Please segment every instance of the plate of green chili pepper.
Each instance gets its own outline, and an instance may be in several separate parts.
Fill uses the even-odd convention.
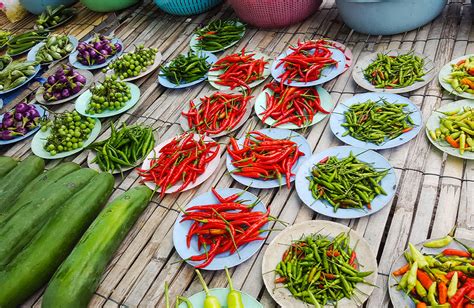
[[[373,92],[404,93],[416,90],[426,85],[435,77],[436,73],[435,63],[431,59],[424,55],[415,51],[394,49],[381,52],[372,53],[366,56],[355,65],[352,75],[355,82],[361,87]]]
[[[394,307],[402,307],[415,308],[420,303],[425,303],[425,307],[468,307],[461,304],[467,295],[474,293],[474,264],[474,241],[466,239],[456,238],[449,235],[445,237],[424,241],[415,245],[409,243],[409,247],[392,264],[388,281],[388,286],[390,298]]]
[[[474,160],[474,105],[472,100],[461,100],[445,105],[441,106],[438,110],[434,111],[427,121],[426,126],[426,132],[427,136],[434,146],[440,150],[450,155],[465,159]]]
[[[191,37],[190,44],[190,48],[195,51],[206,51],[214,53],[227,49],[238,43],[245,33],[245,25],[239,21],[231,20],[222,20],[218,19],[211,22],[207,25],[196,29],[195,34]]]
[[[331,114],[330,123],[331,130],[336,137],[345,143],[354,146],[367,149],[378,150],[392,148],[403,144],[411,140],[419,133],[423,124],[421,113],[417,106],[411,102],[408,98],[395,94],[387,93],[366,93],[362,94],[358,94],[339,104]]]
[[[397,180],[394,170],[386,159],[375,151],[350,146],[341,146],[328,149],[318,153],[306,160],[297,172],[295,183],[298,195],[303,202],[314,211],[329,217],[344,219],[358,218],[370,215],[380,210],[391,201],[396,192]]]
[[[376,258],[368,243],[360,234],[344,225],[329,221],[319,220],[301,222],[285,229],[276,236],[267,248],[263,257],[262,268],[263,280],[268,292],[281,307],[301,308],[306,307],[360,307],[367,299],[374,289],[374,285],[377,279],[377,263]],[[288,279],[292,283],[287,283]]]
[[[189,87],[200,83],[208,78],[208,72],[212,64],[217,61],[217,57],[211,53],[207,52],[189,52],[186,54],[181,54],[169,62],[165,65],[161,67],[159,74],[158,81],[162,86],[173,89],[177,89]]]
[[[455,59],[451,61],[441,68],[439,75],[439,81],[442,87],[446,90],[452,94],[469,99],[474,99],[474,54],[470,54]]]

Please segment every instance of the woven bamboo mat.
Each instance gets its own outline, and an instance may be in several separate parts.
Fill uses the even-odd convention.
[[[397,193],[391,204],[376,214],[356,220],[337,220],[363,234],[376,254],[379,264],[378,286],[367,302],[366,307],[390,307],[387,285],[389,270],[394,259],[406,248],[408,241],[419,242],[427,238],[444,236],[456,224],[457,236],[474,239],[474,163],[445,155],[432,147],[423,132],[406,145],[381,152],[394,166],[398,180]],[[125,240],[109,266],[91,303],[91,307],[144,306],[164,307],[163,294],[165,280],[169,281],[172,299],[177,294],[191,295],[201,289],[191,266],[181,264],[172,244],[172,226],[178,214],[178,205],[184,205],[195,196],[208,190],[213,186],[243,188],[226,173],[223,152],[219,168],[205,183],[193,190],[177,195],[169,195],[162,199],[155,198]],[[353,51],[354,62],[372,52],[395,48],[416,50],[434,59],[438,68],[453,58],[474,52],[474,29],[469,0],[451,0],[437,20],[414,31],[392,36],[370,36],[354,32],[341,22],[333,0],[326,0],[316,14],[304,22],[287,28],[275,30],[260,30],[250,27],[243,40],[226,54],[246,46],[248,50],[257,50],[275,57],[289,45],[299,40],[326,37],[343,43]],[[189,18],[166,15],[146,0],[141,6],[131,8],[117,15],[94,13],[81,8],[78,17],[62,31],[72,34],[80,39],[89,37],[94,31],[119,36],[129,49],[134,44],[142,43],[159,48],[165,61],[188,49],[189,38],[197,25],[213,18],[233,17],[233,11],[226,5],[205,14]],[[141,122],[153,125],[157,130],[161,140],[177,135],[181,132],[178,122],[179,113],[188,101],[212,89],[206,84],[179,91],[171,91],[157,85],[157,73],[138,81],[142,94],[139,104],[128,112],[112,120],[130,123]],[[293,223],[314,219],[328,219],[311,211],[299,201],[295,189],[249,190],[271,206],[271,214],[286,222]],[[266,308],[276,305],[265,289],[261,276],[262,257],[268,244],[276,236],[274,231],[260,251],[248,261],[231,270],[235,287],[259,299]],[[423,88],[407,95],[421,110],[425,121],[432,111],[441,105],[451,102],[454,98],[442,92],[439,83],[435,80]],[[304,132],[314,152],[342,144],[331,134],[327,119]],[[366,92],[353,82],[350,70],[324,86],[337,103],[357,93]],[[0,154],[23,158],[30,154],[30,139],[0,149]],[[116,195],[136,184],[138,180],[136,172],[131,170],[124,178],[116,177]],[[224,272],[204,272],[204,277],[211,287],[226,287]],[[264,127],[254,114],[235,135],[240,138],[247,130]],[[15,32],[33,25],[32,17],[15,25],[7,24],[4,19],[0,19],[1,24]],[[83,152],[67,159],[84,165],[87,153]],[[26,306],[40,306],[41,291],[27,302]],[[14,103],[34,92],[38,85],[33,85],[24,90]],[[103,124],[103,134],[108,134],[110,120]],[[54,109],[58,111],[74,108],[71,104]],[[46,167],[52,167],[61,161],[50,161]],[[218,141],[226,144],[229,137],[222,137]],[[254,93],[260,93],[261,85]]]

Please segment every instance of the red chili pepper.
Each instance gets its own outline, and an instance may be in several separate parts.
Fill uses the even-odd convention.
[[[450,256],[469,257],[467,258],[471,257],[471,254],[469,252],[461,250],[453,249],[444,249],[442,252],[443,255]]]

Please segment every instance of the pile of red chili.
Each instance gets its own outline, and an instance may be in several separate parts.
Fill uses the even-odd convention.
[[[143,182],[154,182],[160,189],[161,197],[163,197],[167,189],[181,181],[182,184],[177,191],[179,192],[186,188],[190,183],[194,183],[199,175],[203,174],[207,165],[219,154],[219,144],[213,141],[209,142],[205,141],[202,135],[187,133],[176,137],[170,142],[160,149],[158,157],[151,159],[149,170],[137,169],[141,177]]]
[[[192,238],[196,235],[198,244],[198,249],[204,248],[205,252],[201,254],[190,257],[189,260],[194,261],[204,261],[195,268],[204,268],[208,266],[217,255],[228,252],[231,254],[238,252],[238,248],[250,242],[266,239],[260,236],[262,232],[261,228],[268,222],[269,212],[269,207],[266,212],[256,211],[251,211],[257,203],[246,205],[238,199],[241,194],[236,194],[226,197],[221,196],[216,190],[212,189],[212,192],[219,201],[217,204],[212,204],[193,206],[186,209],[180,222],[187,221],[193,221],[186,238],[186,243],[188,248],[190,247]]]
[[[326,114],[330,113],[323,109],[317,90],[313,87],[307,88],[300,88],[288,86],[281,83],[272,82],[264,87],[273,91],[273,96],[266,92],[266,105],[265,110],[262,114],[263,116],[262,120],[264,123],[267,118],[271,118],[275,120],[274,126],[278,126],[287,123],[292,123],[300,127],[312,123],[314,117],[319,111]]]
[[[210,96],[206,96],[200,99],[201,103],[197,106],[193,101],[190,101],[190,107],[188,112],[182,112],[182,115],[186,117],[190,128],[201,134],[218,134],[226,130],[230,130],[236,126],[241,120],[245,113],[247,108],[247,104],[251,97],[243,94],[231,94],[219,92],[215,92]]]
[[[219,59],[209,71],[224,71],[218,76],[218,80],[215,83],[220,85],[227,86],[232,90],[238,87],[242,87],[250,91],[249,85],[253,82],[264,78],[264,72],[265,66],[269,63],[262,58],[258,59],[254,58],[255,53],[245,53],[245,48],[239,53],[232,54]]]
[[[281,78],[282,83],[286,82],[290,83],[294,81],[303,82],[309,82],[317,80],[321,77],[321,73],[323,69],[329,66],[336,65],[337,67],[337,61],[332,58],[332,52],[327,48],[328,44],[323,40],[299,42],[296,47],[290,46],[290,50],[294,50],[290,54],[280,60],[276,67],[283,65],[285,70],[278,78]]]
[[[274,139],[258,131],[252,131],[247,134],[241,149],[234,138],[230,138],[231,143],[227,146],[227,150],[232,159],[233,166],[237,168],[233,173],[237,175],[264,180],[276,179],[280,180],[283,174],[286,178],[287,188],[291,188],[291,176],[295,175],[291,171],[293,166],[296,164],[299,157],[304,156],[303,152],[299,151],[297,142],[286,139]]]

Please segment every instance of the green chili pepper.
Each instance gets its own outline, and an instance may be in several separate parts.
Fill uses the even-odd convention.
[[[407,285],[407,291],[409,292],[413,291],[412,290],[416,285],[417,280],[417,276],[418,264],[416,260],[411,266],[409,272],[408,270]]]
[[[409,243],[409,247],[412,259],[413,259],[414,263],[417,263],[417,266],[421,269],[423,269],[427,267],[428,266],[428,262],[425,259],[423,255],[413,244]]]
[[[424,243],[423,246],[429,248],[439,248],[447,246],[453,239],[451,236],[448,235],[444,237],[443,238],[434,240],[427,242]]]
[[[199,270],[197,268],[195,271],[206,294],[206,297],[204,301],[203,307],[206,308],[220,308],[221,306],[219,301],[217,297],[211,295],[206,283],[203,278]]]
[[[227,302],[228,308],[243,308],[244,306],[242,299],[241,293],[236,290],[233,288],[233,284],[228,270],[226,266],[225,268],[226,276],[229,284],[229,288],[230,290],[227,296]]]
[[[438,305],[435,294],[436,292],[437,285],[436,281],[432,283],[428,290],[428,293],[427,298],[431,306],[432,305]]]

